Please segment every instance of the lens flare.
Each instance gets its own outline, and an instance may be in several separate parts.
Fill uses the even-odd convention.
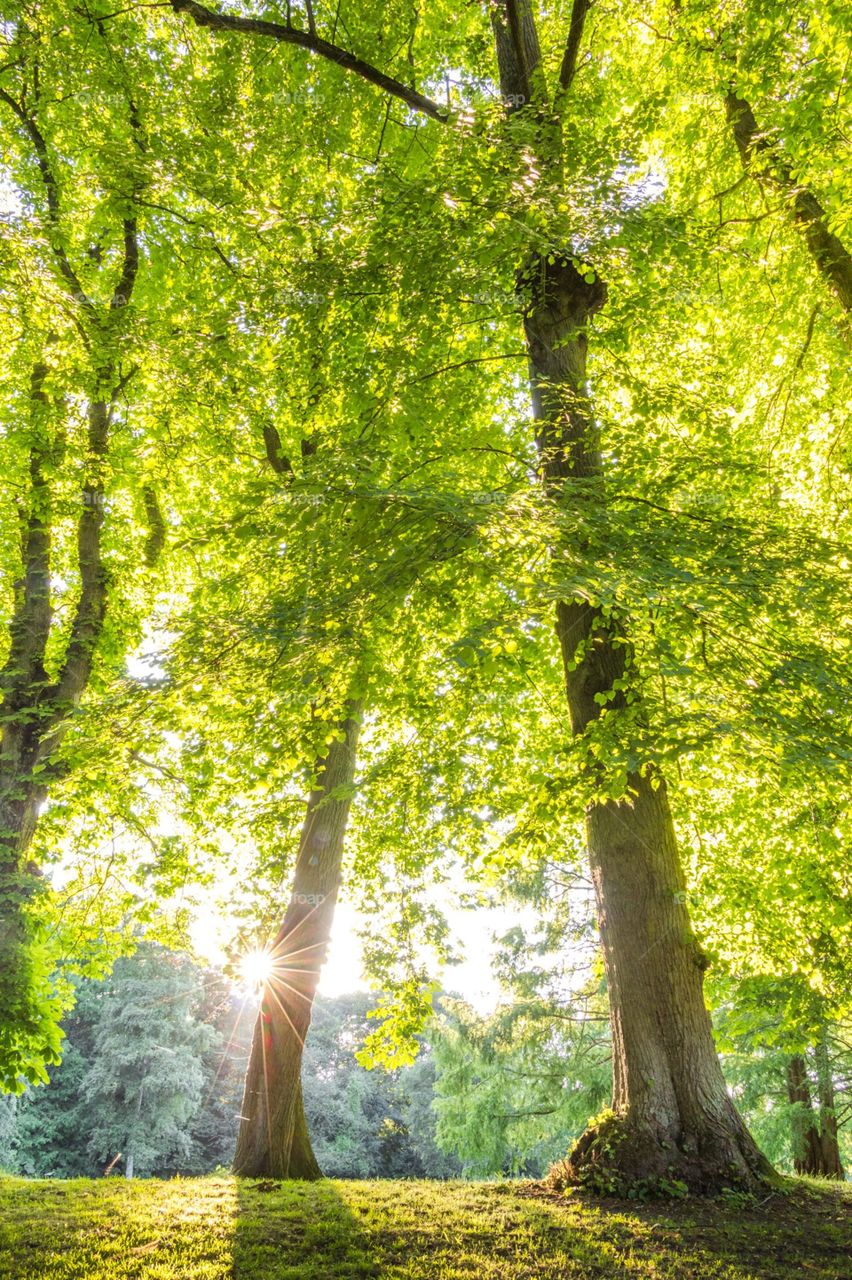
[[[254,988],[258,988],[268,983],[272,976],[274,963],[272,953],[263,949],[255,949],[248,952],[239,960],[239,971],[243,982]]]

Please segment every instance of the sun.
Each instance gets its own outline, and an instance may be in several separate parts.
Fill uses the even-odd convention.
[[[239,971],[242,979],[249,987],[258,988],[269,982],[273,973],[274,962],[272,953],[264,949],[256,948],[243,955],[239,962]]]

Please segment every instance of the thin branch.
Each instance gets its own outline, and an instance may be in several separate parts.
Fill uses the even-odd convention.
[[[446,364],[417,377],[406,381],[403,385],[416,385],[450,371],[485,363],[497,362],[506,360],[526,358],[528,353],[523,350],[481,357],[474,357]]]
[[[0,100],[7,104],[23,126],[32,144],[46,193],[49,221],[54,233],[52,248],[57,260],[63,280],[77,302],[91,310],[92,306],[68,257],[58,238],[61,233],[59,191],[57,182],[49,160],[47,144],[34,118],[4,89],[0,88]]]
[[[403,101],[413,109],[435,120],[446,122],[449,114],[446,108],[387,74],[350,52],[320,37],[312,30],[307,31],[287,25],[260,19],[230,16],[210,9],[192,0],[171,0],[173,11],[188,14],[198,26],[217,31],[234,31],[244,34],[269,38],[308,50],[373,84]]]

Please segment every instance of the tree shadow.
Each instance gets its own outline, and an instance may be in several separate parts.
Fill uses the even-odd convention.
[[[233,1241],[233,1280],[331,1280],[366,1280],[380,1277],[383,1271],[371,1255],[370,1241],[332,1182],[285,1182],[239,1179],[236,1184],[236,1218]]]
[[[658,1253],[666,1257],[672,1277],[747,1275],[762,1280],[787,1280],[801,1267],[816,1280],[846,1280],[850,1276],[849,1261],[852,1242],[852,1200],[841,1199],[829,1189],[823,1193],[768,1196],[763,1203],[705,1201],[696,1197],[673,1203],[657,1201],[643,1203],[582,1197],[566,1198],[556,1194],[536,1195],[538,1213],[531,1216],[542,1239],[561,1230],[569,1235],[580,1232],[601,1241],[613,1268],[604,1274],[618,1276],[629,1274],[619,1268],[629,1260]]]

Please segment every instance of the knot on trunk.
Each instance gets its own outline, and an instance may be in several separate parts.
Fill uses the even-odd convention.
[[[518,276],[517,289],[523,300],[526,321],[548,318],[553,327],[564,331],[564,338],[584,328],[593,315],[603,308],[607,298],[607,288],[592,267],[569,255],[535,254]]]

